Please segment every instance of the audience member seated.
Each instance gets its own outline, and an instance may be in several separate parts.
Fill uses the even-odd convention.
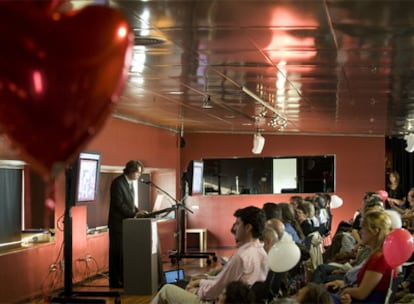
[[[289,202],[293,207],[295,210],[303,201],[303,197],[302,197],[298,195],[294,195],[290,197]]]
[[[379,211],[372,211],[364,214],[361,227],[361,244],[371,248],[372,252],[368,259],[358,272],[357,279],[357,284],[353,286],[344,286],[344,282],[339,280],[326,283],[326,287],[338,291],[333,296],[336,303],[384,303],[391,279],[392,269],[386,262],[382,250],[383,243],[387,235],[391,230],[391,220],[387,213]]]
[[[407,194],[407,200],[406,207],[404,208],[400,208],[402,207],[396,205],[392,205],[392,208],[401,214],[401,217],[403,224],[404,227],[410,230],[413,230],[414,226],[414,188],[411,188]]]
[[[309,201],[305,201],[301,203],[303,204],[298,205],[297,209],[296,210],[296,217],[306,238],[307,236],[313,232],[318,231],[319,231],[319,220],[316,218],[314,205],[310,202]]]
[[[151,301],[152,304],[163,303],[192,303],[202,301],[216,301],[229,283],[235,281],[240,281],[250,286],[259,281],[265,281],[268,272],[267,255],[259,239],[262,235],[265,225],[265,214],[261,209],[253,206],[250,206],[245,208],[237,210],[234,214],[236,218],[231,230],[235,237],[237,250],[216,276],[208,279],[192,279],[187,286],[185,290],[175,285],[169,284],[164,285]]]
[[[329,226],[329,220],[330,222],[329,215],[327,209],[327,204],[324,196],[320,195],[321,194],[316,194],[312,199],[312,204],[314,205],[315,209],[315,216],[318,220],[318,228],[321,235],[323,237],[329,234],[330,231]]]
[[[403,190],[402,186],[400,182],[400,177],[398,172],[396,171],[391,171],[388,175],[388,182],[386,188],[387,194],[388,192],[388,197],[386,203],[386,209],[389,209],[393,207],[391,206],[397,206],[401,208],[405,208],[405,194]]]
[[[275,230],[272,228],[266,225],[263,231],[262,235],[261,240],[263,243],[263,247],[267,254],[269,252],[271,248],[279,239],[279,238]]]
[[[285,279],[287,272],[277,273],[269,269],[265,282],[257,282],[252,285],[252,290],[255,295],[256,303],[268,303],[268,301],[272,299],[279,294],[279,290],[284,279]],[[272,247],[276,242],[280,241],[279,237],[275,230],[268,225],[264,228],[263,238],[264,248],[268,254]],[[266,222],[268,223],[271,221],[274,223],[278,221],[283,225],[280,221],[276,219],[273,219]],[[279,223],[277,228],[282,229],[282,227]],[[283,231],[280,231],[280,233],[283,238]],[[280,262],[283,263],[283,261]]]
[[[267,220],[275,218],[280,219],[281,217],[281,209],[279,205],[273,202],[268,202],[263,205],[262,209],[264,212]]]
[[[331,195],[328,193],[318,193],[317,195],[324,197],[326,205],[325,203],[325,205],[327,217],[328,222],[327,220],[326,227],[327,231],[325,234],[325,236],[330,234],[331,233],[331,229],[333,218],[330,205],[331,203]]]
[[[356,281],[356,274],[358,270],[371,254],[371,248],[364,245],[357,244],[357,245],[350,249],[349,248],[345,251],[337,253],[329,260],[329,256],[324,260],[326,264],[319,265],[310,278],[310,282],[321,283],[326,283],[330,281],[346,279],[347,284],[354,284]],[[375,198],[371,202],[366,204],[361,211],[361,215],[363,215],[375,211],[385,211],[381,204]],[[336,236],[341,234],[341,230],[349,230],[349,225],[342,225],[342,229],[340,225],[334,239],[338,240]],[[333,242],[332,246],[339,247]],[[326,253],[329,253],[330,247]]]
[[[305,247],[309,253],[310,257],[305,263],[306,271],[308,277],[315,270],[317,266],[323,263],[323,258],[322,254],[323,250],[322,246],[323,239],[319,231],[319,221],[315,214],[315,208],[312,202],[304,200],[302,204],[297,207],[296,212],[296,216],[303,232],[305,236],[304,243]]]
[[[384,205],[383,201],[381,197],[377,192],[369,191],[367,192],[366,192],[363,198],[361,209],[357,210],[357,213],[353,220],[351,232],[357,243],[358,245],[360,242],[360,238],[359,231],[361,226],[361,222],[363,209],[367,206],[374,206],[378,205],[384,207]]]
[[[292,269],[287,273],[283,282],[279,289],[279,293],[283,295],[290,295],[292,291],[292,286],[301,286],[306,282],[305,273],[304,262],[309,260],[310,256],[309,251],[303,243],[296,243],[299,248],[301,253],[300,262]],[[281,241],[293,241],[292,235],[285,230],[285,226],[281,220],[276,219],[272,219],[267,221],[267,225],[273,228],[277,233]]]
[[[267,226],[273,229],[276,233],[278,237],[278,240],[285,241],[292,241],[292,240],[291,236],[287,233],[285,233],[285,226],[281,220],[275,218],[273,219],[267,220],[266,225]]]
[[[290,234],[291,235],[294,242],[297,243],[302,244],[304,240],[305,237],[299,223],[297,221],[295,217],[295,212],[291,204],[285,203],[280,203],[278,204],[281,208],[281,221],[284,223],[285,227],[285,232]]]
[[[324,261],[326,263],[332,262],[336,262],[340,263],[343,262],[343,257],[346,256],[348,257],[351,256],[356,245],[356,239],[352,236],[351,231],[351,227],[348,223],[348,225],[339,225],[337,230],[332,240],[331,245],[327,248],[323,255]],[[345,262],[349,260],[347,258]]]
[[[371,253],[371,248],[364,246],[360,246],[357,254],[355,259],[348,262],[342,264],[338,263],[334,263],[322,264],[317,267],[310,277],[309,281],[315,283],[325,283],[337,280],[343,280],[347,286],[355,284],[357,280],[357,273]]]

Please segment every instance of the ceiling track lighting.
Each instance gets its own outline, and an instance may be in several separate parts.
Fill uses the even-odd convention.
[[[268,110],[264,109],[259,113],[259,117],[265,117],[263,118],[267,117],[267,111]]]
[[[274,128],[278,128],[279,132],[280,131],[287,127],[288,121],[288,119],[277,111],[270,103],[265,101],[248,89],[246,87],[242,86],[242,91],[248,95],[263,106],[265,108],[258,114],[259,118],[270,118],[268,125]],[[270,110],[274,115],[271,117],[267,116],[267,111]]]

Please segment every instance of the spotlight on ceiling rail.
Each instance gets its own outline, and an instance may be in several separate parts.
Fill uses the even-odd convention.
[[[273,128],[277,128],[279,131],[283,131],[286,127],[288,123],[288,118],[281,114],[272,104],[267,101],[264,100],[244,86],[241,87],[242,91],[252,98],[257,102],[263,106],[262,110],[258,115],[259,118],[263,118],[270,119],[268,123],[269,126]],[[273,116],[268,116],[267,114],[269,110]]]

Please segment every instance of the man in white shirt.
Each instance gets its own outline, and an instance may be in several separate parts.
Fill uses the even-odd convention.
[[[259,239],[263,233],[266,218],[264,212],[259,208],[252,206],[244,208],[237,210],[234,214],[236,220],[232,227],[234,233],[237,249],[236,251],[217,276],[211,278],[191,280],[185,290],[175,285],[165,284],[151,302],[152,304],[163,303],[174,303],[179,304],[186,303],[205,303],[216,300],[230,282],[235,281],[240,281],[250,286],[257,281],[265,281],[268,272],[267,255]]]

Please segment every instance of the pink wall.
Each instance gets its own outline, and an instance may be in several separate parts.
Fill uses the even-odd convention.
[[[360,205],[363,195],[366,191],[383,189],[385,172],[385,139],[376,137],[311,136],[265,135],[266,142],[261,156],[283,156],[336,154],[336,193],[344,200],[344,204],[341,208],[333,210],[334,219],[333,228],[342,220],[349,220]],[[188,226],[192,228],[208,228],[209,247],[226,246],[234,246],[234,241],[229,229],[234,221],[233,212],[238,208],[250,205],[261,207],[264,203],[270,201],[276,202],[288,201],[289,195],[242,195],[216,196],[199,196],[189,197],[185,203],[195,212],[187,216]],[[204,158],[229,157],[233,156],[242,157],[254,157],[251,151],[253,135],[192,134],[185,134],[186,147],[182,149],[181,157],[182,169],[184,170],[190,160]]]
[[[142,161],[146,167],[161,168],[171,168],[175,169],[178,161],[180,160],[179,156],[180,150],[177,146],[177,134],[175,133],[143,125],[136,124],[116,119],[110,119],[103,131],[99,133],[89,145],[90,149],[101,151],[102,155],[102,165],[114,165],[123,166],[129,159],[136,159]]]

